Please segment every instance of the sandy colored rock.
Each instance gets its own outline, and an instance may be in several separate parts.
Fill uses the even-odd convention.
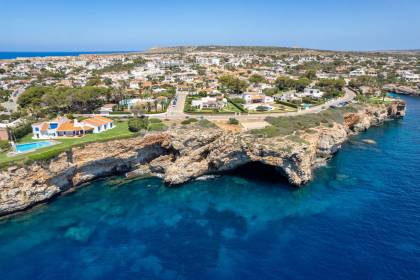
[[[88,144],[82,147],[76,147],[49,160],[36,162],[24,167],[13,166],[0,172],[0,216],[26,209],[68,190],[100,177],[129,173],[130,177],[152,175],[162,177],[168,186],[181,184],[204,175],[216,174],[233,169],[251,162],[260,162],[277,168],[294,186],[302,186],[312,179],[312,171],[314,167],[327,161],[339,150],[348,137],[391,118],[397,118],[404,115],[402,104],[397,103],[387,106],[364,106],[358,112],[345,115],[344,122],[313,128],[311,133],[304,133],[297,137],[284,137],[262,138],[247,132],[233,132],[224,130],[217,127],[205,128],[194,125],[172,129],[166,132],[128,139]]]

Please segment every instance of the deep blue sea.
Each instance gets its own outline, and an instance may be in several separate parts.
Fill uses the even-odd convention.
[[[234,175],[227,175],[204,181],[196,181],[174,189],[166,188],[159,179],[147,179],[122,183],[119,177],[95,182],[78,191],[58,198],[49,204],[0,222],[0,279],[276,279],[420,279],[420,98],[404,97],[408,104],[407,118],[391,122],[352,138],[328,165],[317,170],[313,182],[301,189],[294,188],[255,167]],[[362,139],[374,139],[377,145],[365,144]],[[261,173],[258,178],[252,173]]]
[[[39,57],[60,56],[77,56],[87,54],[109,54],[126,53],[130,53],[130,51],[98,51],[94,51],[90,52],[0,52],[0,59],[7,59],[24,58]]]

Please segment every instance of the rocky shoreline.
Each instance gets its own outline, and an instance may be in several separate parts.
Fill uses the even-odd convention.
[[[128,139],[88,144],[83,147],[76,147],[49,160],[35,162],[26,166],[13,166],[0,172],[0,217],[30,208],[40,203],[45,202],[62,193],[78,187],[95,179],[118,174],[126,174],[130,177],[145,176],[159,176],[170,186],[181,184],[204,175],[217,174],[235,169],[248,163],[257,162],[276,167],[294,186],[302,186],[311,180],[313,168],[325,163],[329,159],[340,149],[342,144],[351,136],[390,119],[401,118],[405,113],[405,103],[397,101],[389,105],[373,106],[362,106],[355,112],[345,114],[343,123],[336,122],[331,125],[320,125],[307,132],[302,132],[298,135],[266,138],[249,133],[232,133],[216,127],[203,128],[197,125],[173,128],[166,132]]]
[[[397,93],[398,94],[416,96],[420,96],[420,88],[416,88],[404,86],[390,85],[385,85],[384,88],[384,90]]]

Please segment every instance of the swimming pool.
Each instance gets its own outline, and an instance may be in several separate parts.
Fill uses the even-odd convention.
[[[304,109],[308,109],[312,107],[314,105],[310,104],[303,103],[302,105]]]
[[[31,151],[39,149],[45,147],[57,144],[57,142],[51,141],[42,141],[38,142],[34,142],[22,144],[17,144],[15,148],[16,152],[18,153],[22,153]]]

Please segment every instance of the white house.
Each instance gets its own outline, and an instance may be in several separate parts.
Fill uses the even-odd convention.
[[[301,101],[302,99],[302,98],[298,96],[296,92],[292,91],[290,91],[288,92],[280,93],[273,96],[274,100],[277,101],[289,102],[290,101]]]
[[[100,114],[103,115],[109,115],[112,111],[113,113],[113,106],[114,108],[115,104],[104,104],[99,110]]]
[[[307,87],[309,88],[305,88],[304,91],[302,95],[304,96],[316,98],[321,98],[324,94],[323,92],[318,89],[311,88]]]
[[[265,103],[270,103],[274,102],[274,101],[273,97],[268,96],[261,94],[254,94],[244,93],[246,94],[242,94],[241,98],[244,99],[244,100],[246,104]]]
[[[351,71],[349,74],[350,77],[356,77],[366,75],[366,73],[364,69],[358,69]]]
[[[401,77],[405,80],[411,82],[420,82],[420,76],[419,74],[415,74],[410,71],[401,71]]]
[[[107,130],[114,128],[113,120],[100,116],[94,116],[94,117],[86,119],[80,122],[76,120],[70,120],[64,117],[60,117],[56,119],[50,121],[34,124],[32,125],[33,137],[35,139],[47,139],[61,137],[68,137],[81,136],[92,133],[100,133]]]
[[[192,100],[191,106],[195,108],[204,109],[221,109],[227,106],[227,99],[222,96],[212,97],[207,96],[196,100]]]

